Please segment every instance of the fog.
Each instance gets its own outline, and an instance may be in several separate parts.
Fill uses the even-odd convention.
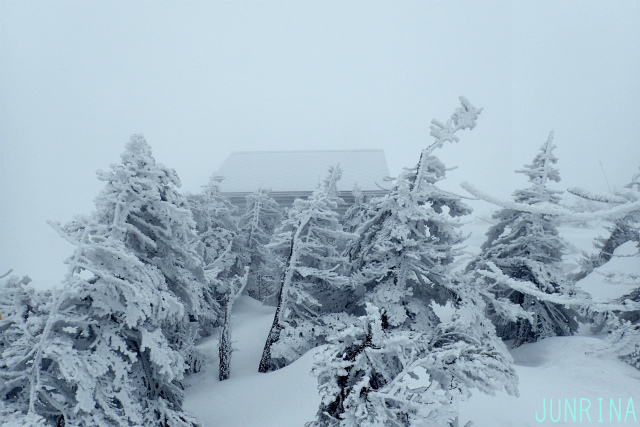
[[[604,193],[627,184],[640,165],[640,1],[570,1],[278,2],[103,2],[99,1],[17,2],[0,1],[0,275],[12,267],[17,275],[29,274],[39,288],[58,285],[66,271],[63,262],[73,249],[46,224],[47,220],[66,222],[75,215],[91,213],[93,200],[103,186],[94,173],[117,161],[131,133],[144,133],[158,161],[177,170],[185,191],[196,192],[232,151],[384,148],[392,175],[416,163],[421,149],[430,143],[429,125],[432,118],[447,119],[463,94],[476,106],[485,107],[475,130],[462,133],[460,143],[447,145],[438,154],[448,166],[458,166],[441,185],[464,194],[458,183],[469,179],[479,188],[504,198],[527,181],[512,172],[532,160],[551,129],[555,132],[562,181],[557,189],[577,186]]]

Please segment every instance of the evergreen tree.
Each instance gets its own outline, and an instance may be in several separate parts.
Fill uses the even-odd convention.
[[[368,315],[333,338],[316,365],[322,400],[314,427],[341,426],[456,426],[456,401],[468,396],[468,389],[475,388],[488,392],[502,388],[514,394],[517,380],[504,344],[497,339],[492,324],[483,316],[484,304],[477,290],[460,275],[453,272],[463,238],[456,218],[471,212],[458,196],[440,189],[435,184],[445,176],[446,167],[432,152],[447,142],[458,142],[456,131],[474,128],[480,110],[461,97],[461,105],[447,123],[432,121],[431,134],[437,141],[422,152],[417,168],[407,170],[399,177],[390,193],[371,202],[364,222],[357,230],[358,237],[349,249],[353,283],[360,307],[369,304]],[[451,319],[440,319],[434,312],[434,304],[443,305],[450,303],[455,313]]]
[[[507,353],[500,351],[493,328],[484,328],[486,319],[477,316],[481,312],[473,307],[462,307],[452,322],[442,323],[432,331],[384,327],[381,311],[373,305],[367,305],[367,315],[354,319],[327,340],[331,343],[316,357],[313,372],[318,378],[321,402],[316,421],[305,424],[309,427],[380,427],[457,426],[457,411],[459,401],[470,396],[470,391],[475,388],[489,394],[504,387],[510,394],[517,394],[515,372],[505,368],[510,362]]]
[[[288,213],[288,217],[282,224],[271,245],[285,249],[287,256],[283,271],[276,312],[259,367],[259,372],[267,372],[289,364],[310,349],[324,342],[327,322],[331,322],[331,316],[323,319],[324,314],[341,312],[348,301],[347,295],[349,287],[348,277],[344,276],[347,258],[340,253],[350,235],[342,230],[336,210],[339,202],[336,184],[341,175],[341,169],[337,166],[331,168],[328,176],[319,188],[315,190],[308,200],[297,199]]]
[[[614,354],[635,368],[640,370],[640,277],[636,274],[620,271],[605,275],[605,283],[611,286],[622,285],[626,287],[633,286],[635,290],[608,303],[592,305],[589,310],[589,316],[593,321],[592,328],[594,332],[608,331],[607,341],[609,345],[605,352]],[[610,228],[611,234],[607,239],[599,238],[596,243],[599,253],[586,259],[580,276],[590,273],[596,268],[603,265],[615,256],[621,256],[628,257],[629,262],[640,265],[640,209],[634,209],[621,216],[610,216],[614,226]],[[605,202],[612,208],[621,205],[631,204],[640,202],[640,173],[634,175],[630,183],[612,197],[608,196],[601,196],[596,198]],[[635,243],[635,253],[625,254],[613,254],[616,250],[625,244],[629,245]],[[594,195],[589,195],[589,199],[595,199]]]
[[[243,235],[234,216],[236,209],[220,192],[220,183],[224,178],[214,174],[200,194],[190,196],[190,204],[197,226],[197,248],[205,263],[205,269],[210,289],[210,304],[219,307],[219,321],[205,325],[205,333],[212,333],[214,326],[220,326],[219,355],[219,380],[229,379],[232,349],[231,332],[231,314],[234,302],[246,287],[248,279],[247,265],[251,262],[251,251],[244,246]],[[256,234],[253,238],[260,238]]]
[[[471,208],[462,202],[459,196],[438,188],[435,184],[445,177],[446,167],[432,152],[448,141],[457,142],[456,132],[463,129],[472,129],[481,110],[475,108],[465,99],[461,97],[462,107],[458,108],[448,123],[444,124],[434,120],[431,133],[437,141],[422,152],[417,167],[405,170],[388,195],[374,199],[370,202],[366,220],[357,231],[358,237],[349,249],[352,279],[364,295],[361,305],[369,302],[380,308],[384,327],[434,327],[438,321],[430,305],[434,302],[444,306],[452,297],[452,290],[455,286],[452,274],[454,260],[459,253],[464,237],[458,229],[460,225],[455,218],[471,213]]]
[[[16,307],[7,324],[2,323],[4,348],[0,376],[7,379],[0,388],[10,407],[8,420],[19,425],[115,426],[130,425],[196,426],[196,422],[182,411],[183,389],[181,381],[186,365],[180,353],[171,346],[163,330],[162,325],[175,324],[184,316],[183,305],[169,290],[160,269],[143,262],[125,245],[123,227],[119,224],[100,224],[93,218],[78,218],[69,224],[57,228],[58,232],[77,248],[68,261],[69,269],[63,290],[54,292],[45,302],[34,303],[33,293],[5,286],[3,295],[12,294],[12,306]]]
[[[28,284],[31,280],[26,276],[20,280],[13,275],[5,279],[0,279],[0,418],[5,426],[18,427],[25,427],[46,426],[45,420],[30,407],[30,392],[38,374],[33,369],[33,356],[38,350],[39,341],[44,331],[45,319],[44,307],[47,301],[51,297],[50,293],[37,293]]]
[[[79,217],[64,226],[52,224],[61,235],[77,248],[68,262],[70,266],[64,289],[47,304],[43,331],[23,362],[29,363],[33,378],[30,384],[28,413],[69,425],[155,425],[192,426],[196,423],[182,412],[183,389],[182,378],[190,357],[198,319],[209,314],[200,306],[205,284],[201,260],[191,247],[193,222],[185,200],[177,191],[179,181],[174,171],[156,163],[144,138],[133,135],[122,156],[122,164],[112,165],[110,171],[97,173],[107,184],[96,200],[96,211],[89,217]]]
[[[141,261],[126,244],[128,229],[125,225],[125,216],[116,216],[116,220],[108,225],[95,220],[102,216],[96,213],[92,218],[79,218],[64,226],[57,227],[57,231],[77,248],[68,262],[69,268],[64,291],[52,304],[41,343],[41,359],[34,362],[34,368],[56,373],[59,380],[54,384],[47,384],[35,390],[43,413],[58,410],[68,425],[88,426],[161,425],[186,427],[196,425],[195,421],[182,412],[183,392],[182,379],[186,366],[184,356],[168,341],[163,326],[179,324],[184,318],[184,306],[170,290],[161,271],[156,267]]]
[[[210,321],[202,324],[204,335],[212,334],[214,328],[221,325],[224,318],[224,302],[231,291],[231,283],[244,275],[244,266],[248,262],[243,247],[242,236],[238,227],[234,214],[237,209],[221,194],[219,186],[223,178],[214,174],[201,193],[188,196],[190,206],[196,225],[196,235],[195,244],[197,252],[204,261],[206,278],[208,283],[208,291],[204,298],[205,304],[217,314]]]
[[[95,220],[101,224],[109,224],[120,232],[124,243],[141,261],[158,268],[163,275],[169,289],[185,305],[184,318],[172,325],[165,325],[164,329],[172,346],[180,350],[192,371],[198,371],[203,356],[194,349],[194,341],[198,335],[199,324],[213,321],[217,315],[212,308],[203,303],[209,290],[204,271],[203,261],[193,246],[195,239],[195,224],[186,198],[178,192],[180,181],[174,170],[156,162],[149,146],[141,135],[133,135],[122,156],[122,162],[111,166],[111,170],[98,172],[98,178],[108,184],[96,199]]]
[[[8,394],[16,397],[28,395],[27,418],[38,416],[52,424],[85,426],[157,425],[174,426],[195,426],[195,421],[182,412],[183,389],[182,380],[193,343],[195,321],[208,314],[200,305],[205,284],[201,260],[190,246],[193,224],[185,202],[175,188],[180,185],[174,171],[155,163],[150,149],[142,137],[133,135],[122,156],[122,162],[98,176],[108,183],[96,200],[96,210],[91,217],[79,217],[64,226],[52,224],[61,235],[75,246],[76,250],[68,262],[70,267],[63,291],[54,293],[52,299],[42,306],[41,313],[25,323],[24,333],[3,352],[9,372],[22,368],[28,373],[28,393],[24,382]],[[33,327],[42,331],[34,335]],[[14,322],[12,328],[23,327]]]
[[[557,219],[554,215],[528,212],[505,208],[492,215],[499,222],[488,230],[487,239],[477,260],[470,264],[467,270],[475,270],[478,276],[495,296],[497,300],[506,300],[518,305],[531,314],[530,318],[516,317],[494,307],[488,312],[496,327],[499,335],[506,340],[512,339],[514,347],[550,336],[562,336],[574,334],[578,326],[574,310],[558,301],[558,297],[566,303],[576,296],[575,288],[565,279],[560,265],[565,245],[557,230]],[[549,181],[560,182],[560,175],[554,164],[558,161],[554,154],[553,132],[548,138],[531,164],[516,172],[526,175],[531,184],[528,188],[514,191],[513,195],[515,203],[530,205],[557,205],[559,201],[558,192],[547,187]],[[521,282],[533,284],[532,291],[517,287]],[[495,265],[500,271],[493,270]]]
[[[247,252],[246,257],[249,261],[250,270],[246,290],[248,295],[260,301],[264,301],[273,298],[278,292],[274,288],[275,281],[269,277],[273,274],[269,270],[270,266],[268,262],[271,255],[271,251],[266,246],[270,241],[275,230],[282,221],[282,214],[276,201],[269,196],[269,190],[261,188],[246,197],[247,203],[245,214],[239,220],[239,227],[244,236],[244,247]]]
[[[354,202],[346,211],[342,219],[345,231],[352,233],[356,231],[357,229],[365,220],[368,204],[361,189],[355,184],[352,193],[354,197]]]
[[[615,250],[620,246],[629,241],[640,241],[640,209],[629,211],[626,215],[614,219],[612,225],[608,227],[609,237],[600,237],[595,241],[595,246],[597,253],[590,255],[586,255],[581,262],[581,270],[571,278],[577,282],[585,277],[595,269],[603,265],[611,259]],[[596,201],[604,203],[611,207],[623,204],[636,202],[640,201],[640,172],[632,177],[631,182],[626,185],[622,190],[616,192],[613,196],[609,195],[599,195],[591,193],[581,189],[574,188],[567,190],[577,196],[587,200]]]
[[[604,312],[606,321],[604,328],[608,331],[607,341],[608,345],[605,351],[613,354],[630,365],[640,370],[640,277],[636,276],[626,278],[634,281],[637,288],[630,293],[619,298]],[[640,261],[640,256],[636,255],[639,263]],[[638,248],[640,254],[640,242]]]

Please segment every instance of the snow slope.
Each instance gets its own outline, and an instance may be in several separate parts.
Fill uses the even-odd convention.
[[[622,399],[623,418],[630,397],[637,407],[636,416],[640,422],[640,372],[608,355],[598,352],[606,347],[602,336],[581,336],[549,338],[537,343],[524,345],[512,351],[520,381],[518,398],[501,393],[493,397],[477,393],[460,406],[460,426],[473,419],[474,427],[517,427],[563,425],[586,425],[599,422],[598,398],[603,398],[603,425],[638,425],[630,414],[627,423],[617,421],[614,414],[613,422],[609,423],[609,399]],[[237,349],[232,355],[231,378],[223,382],[217,381],[217,336],[203,341],[200,346],[214,356],[203,372],[189,379],[185,408],[200,419],[204,427],[303,427],[305,422],[313,419],[319,403],[315,378],[309,375],[315,351],[310,352],[291,365],[273,373],[259,374],[257,369],[263,346],[273,318],[274,310],[248,297],[241,297],[234,306],[233,335]],[[573,421],[569,413],[566,424],[563,410],[560,422],[550,422],[548,411],[544,422],[538,422],[535,415],[542,417],[543,399],[552,399],[573,402],[574,397],[580,404],[580,399],[589,399],[591,423],[583,412],[583,422]],[[599,230],[566,228],[560,231],[570,243],[567,270],[571,268],[581,250],[591,251],[591,242]],[[468,227],[472,234],[468,251],[474,253],[483,240],[485,225],[478,224]],[[616,268],[629,272],[638,267],[637,258],[614,258]],[[606,285],[602,276],[596,272],[584,279],[592,292]]]

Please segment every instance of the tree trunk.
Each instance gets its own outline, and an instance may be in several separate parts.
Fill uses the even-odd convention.
[[[222,381],[228,379],[230,374],[230,362],[232,349],[231,336],[231,312],[232,304],[230,304],[230,299],[228,295],[225,298],[225,316],[221,332],[219,344],[219,380]]]
[[[248,282],[249,268],[247,265],[244,269],[245,273],[241,279],[239,288],[234,292],[233,286],[231,284],[229,291],[224,299],[225,305],[225,316],[219,343],[219,356],[220,360],[219,365],[219,380],[222,381],[228,379],[230,375],[230,363],[232,351],[231,329],[232,313],[233,305],[235,301],[242,293]]]
[[[282,309],[283,297],[283,289],[282,285],[278,297],[278,302],[276,311],[272,325],[264,347],[258,370],[261,373],[266,373],[272,370],[271,361],[271,346],[278,341],[280,332],[282,328],[280,325],[280,314]]]
[[[283,327],[281,317],[286,305],[286,296],[292,280],[294,269],[298,263],[298,256],[295,243],[300,239],[301,234],[308,224],[310,217],[306,216],[300,223],[297,229],[293,233],[291,240],[290,250],[285,265],[280,288],[277,307],[273,323],[266,341],[259,367],[259,372],[264,373],[274,370],[272,366],[271,347],[279,339],[280,333]]]
[[[259,366],[259,373],[265,373],[273,370],[271,364],[271,346],[278,341],[281,329],[281,314],[283,309],[284,301],[287,289],[286,288],[291,279],[291,272],[292,266],[297,260],[292,259],[294,254],[294,243],[299,233],[299,229],[292,237],[290,252],[288,256],[282,278],[281,285],[278,296],[278,301],[273,323],[266,341]]]

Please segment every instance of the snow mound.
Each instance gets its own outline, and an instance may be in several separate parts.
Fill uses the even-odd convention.
[[[232,337],[235,349],[231,361],[231,374],[229,379],[221,382],[218,379],[217,337],[205,339],[199,344],[200,349],[214,355],[204,371],[190,378],[186,401],[184,406],[185,410],[198,418],[204,427],[300,427],[314,418],[320,401],[317,391],[317,380],[310,375],[314,355],[317,351],[311,351],[289,366],[274,372],[263,374],[257,372],[262,350],[276,310],[271,307],[265,307],[259,302],[249,297],[244,296],[239,298],[234,306],[234,317],[232,321]]]
[[[561,399],[563,403],[565,399],[589,399],[592,406],[590,413],[592,423],[598,420],[598,398],[603,398],[604,405],[608,407],[609,398],[617,401],[621,398],[625,409],[630,396],[635,402],[640,402],[640,372],[618,360],[608,357],[599,357],[593,352],[605,348],[605,343],[598,338],[581,336],[547,338],[537,343],[526,344],[512,351],[517,372],[520,379],[519,390],[521,395],[517,398],[503,393],[493,396],[477,393],[468,401],[462,403],[460,409],[460,426],[472,419],[474,427],[520,427],[553,425],[547,416],[546,422],[537,422],[536,411],[542,418],[543,399]],[[602,416],[608,420],[608,410]]]

